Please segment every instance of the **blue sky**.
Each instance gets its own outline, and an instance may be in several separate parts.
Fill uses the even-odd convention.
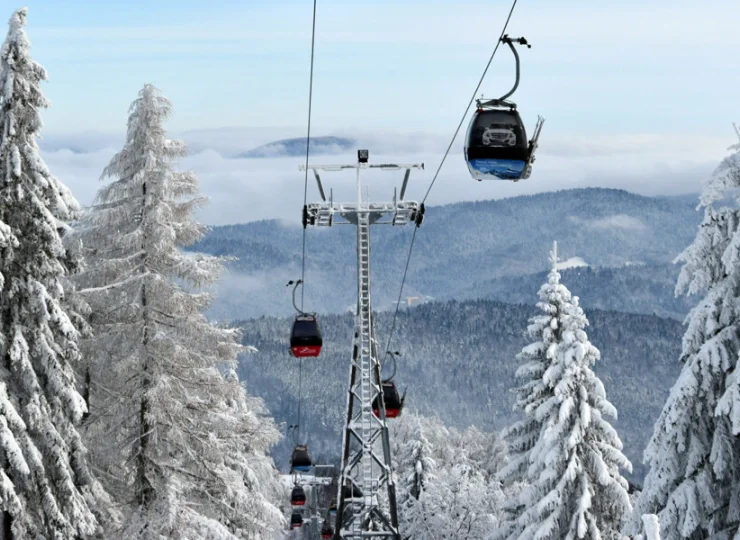
[[[312,0],[141,1],[29,0],[29,31],[34,57],[48,69],[51,81],[44,88],[54,107],[44,114],[47,130],[54,133],[91,130],[122,131],[128,107],[143,83],[152,82],[174,101],[176,112],[169,127],[179,130],[241,126],[285,126],[303,128],[305,123]],[[730,136],[729,122],[739,119],[740,57],[739,2],[732,0],[571,1],[521,0],[510,26],[511,34],[527,36],[534,48],[523,52],[523,80],[515,99],[530,124],[538,112],[548,118],[548,133],[581,134],[680,133]],[[509,1],[318,0],[314,120],[319,131],[360,128],[380,130],[450,132],[470,96],[509,7]],[[509,52],[501,49],[483,89],[488,96],[500,93],[511,81],[514,66]],[[6,17],[16,7],[3,0]]]
[[[70,187],[82,204],[90,204],[100,184],[98,176],[120,144],[129,105],[145,82],[157,85],[174,103],[175,111],[167,126],[172,135],[185,138],[193,153],[179,165],[194,170],[211,202],[199,215],[208,224],[222,224],[277,217],[297,224],[296,209],[302,206],[302,180],[297,159],[241,160],[232,156],[273,139],[305,135],[312,0],[228,0],[216,2],[177,0],[29,0],[28,32],[34,58],[45,66],[51,79],[43,87],[53,106],[42,114],[45,124],[41,146],[50,169]],[[587,186],[619,187],[647,195],[697,193],[734,138],[731,121],[740,121],[740,31],[740,3],[736,0],[591,0],[520,0],[509,33],[528,37],[534,48],[522,51],[524,75],[515,99],[530,130],[538,113],[547,118],[533,176],[526,182],[473,183],[463,162],[461,138],[456,142],[428,202],[438,204]],[[318,0],[314,116],[314,135],[352,135],[378,159],[426,162],[427,170],[416,173],[410,197],[420,196],[427,186],[489,56],[509,8],[510,0]],[[482,88],[487,96],[499,96],[513,83],[514,63],[509,51],[501,49]],[[396,180],[372,179],[373,197],[388,197]],[[6,17],[19,6],[0,0]],[[353,158],[352,156],[316,157],[316,161]],[[339,197],[343,183],[340,178],[334,186]]]

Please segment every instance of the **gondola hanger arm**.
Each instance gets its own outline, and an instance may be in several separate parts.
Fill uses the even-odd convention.
[[[302,315],[306,315],[304,311],[298,308],[296,300],[296,291],[299,285],[303,284],[303,279],[299,279],[295,281],[291,280],[285,285],[288,286],[293,285],[292,295],[292,299],[293,305],[297,312]]]
[[[476,101],[476,106],[480,109],[488,107],[509,107],[516,110],[516,104],[507,100],[518,88],[520,80],[520,58],[518,53],[514,44],[523,45],[531,49],[531,45],[524,37],[512,38],[505,34],[500,41],[508,45],[515,57],[516,69],[516,75],[515,82],[510,91],[499,98],[486,101],[480,99]]]
[[[397,363],[396,358],[401,355],[400,351],[392,351],[388,350],[390,351],[386,351],[387,356],[391,356],[393,369],[391,375],[388,377],[383,379],[384,382],[388,382],[392,381],[395,376],[397,368]]]

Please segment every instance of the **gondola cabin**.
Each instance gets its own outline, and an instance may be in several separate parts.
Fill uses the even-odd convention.
[[[347,485],[342,488],[342,495],[344,500],[355,498],[359,498],[363,496],[363,491],[356,485],[351,483],[351,486]]]
[[[290,344],[291,354],[296,357],[315,357],[319,356],[323,344],[322,335],[316,316],[311,314],[300,314],[295,317],[291,331]]]
[[[290,526],[291,530],[296,529],[302,527],[303,523],[303,518],[300,512],[293,512],[291,516]]]
[[[333,538],[334,532],[334,530],[329,523],[325,521],[322,526],[320,534],[322,539],[327,540]]]
[[[392,381],[383,381],[382,388],[385,406],[385,410],[386,418],[397,418],[401,413],[404,399],[402,399],[395,385]],[[373,411],[376,417],[379,417],[380,413],[379,408],[380,408],[379,399],[377,396],[373,403]]]
[[[528,177],[531,171],[529,161],[531,152],[524,125],[516,109],[484,109],[478,108],[472,118],[466,136],[465,158],[471,175],[478,180],[517,180]]]
[[[294,450],[291,457],[291,467],[292,471],[303,472],[310,472],[312,465],[311,457],[306,445],[297,445]]]
[[[291,506],[304,506],[306,503],[306,494],[304,488],[297,485],[293,487],[291,494]]]

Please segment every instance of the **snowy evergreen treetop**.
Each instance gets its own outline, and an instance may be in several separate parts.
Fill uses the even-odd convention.
[[[239,331],[212,323],[203,315],[212,298],[204,287],[218,279],[223,269],[223,259],[180,249],[200,239],[206,228],[194,219],[194,211],[203,201],[195,174],[176,170],[176,160],[187,152],[184,143],[167,139],[164,122],[172,113],[172,104],[153,85],[145,85],[130,108],[126,142],[102,173],[110,182],[99,190],[95,203],[80,222],[79,233],[88,255],[87,267],[79,277],[81,292],[90,305],[93,335],[83,343],[95,361],[91,366],[91,414],[87,426],[98,467],[107,471],[106,480],[126,510],[125,530],[114,532],[133,539],[188,538],[271,540],[284,520],[273,503],[277,474],[268,450],[280,437],[260,400],[248,397],[236,374],[237,356],[242,350]]]
[[[74,219],[80,207],[66,186],[52,176],[38,154],[36,140],[43,125],[39,110],[49,106],[49,102],[42,93],[39,84],[48,78],[44,68],[30,57],[30,43],[24,30],[27,16],[27,8],[21,8],[12,15],[9,22],[9,32],[0,52],[0,108],[3,120],[0,147],[0,154],[12,165],[5,169],[5,182],[21,182],[46,204],[51,214],[46,217],[50,222],[57,218],[63,221]]]
[[[740,143],[731,147],[734,152],[720,163],[701,194],[699,208],[704,208],[704,218],[693,242],[675,260],[683,263],[675,293],[705,294],[689,314],[681,352],[682,370],[655,425],[652,438],[645,452],[645,460],[650,469],[630,523],[629,532],[639,531],[641,514],[658,514],[663,540],[690,538],[735,538],[740,531],[740,379],[737,374],[738,354],[740,350]],[[740,142],[740,130],[734,128]]]
[[[507,516],[491,537],[499,540],[620,538],[619,531],[631,509],[626,482],[619,470],[631,471],[631,464],[622,453],[622,442],[606,418],[616,418],[617,410],[607,399],[604,387],[591,368],[600,357],[599,351],[589,340],[586,331],[588,321],[575,296],[561,283],[557,267],[557,243],[550,253],[551,271],[539,292],[540,302],[536,305],[542,313],[531,319],[527,334],[533,341],[518,354],[521,364],[515,374],[521,385],[515,390],[517,397],[516,408],[524,413],[524,418],[505,430],[510,452],[510,461],[500,472],[500,478],[508,484],[524,482],[525,488],[507,501]]]
[[[0,503],[14,538],[76,538],[96,534],[99,524],[94,513],[102,493],[90,472],[87,462],[87,451],[76,426],[88,408],[77,390],[74,369],[82,361],[77,341],[80,333],[65,297],[64,278],[77,265],[62,241],[63,222],[75,218],[79,206],[67,188],[50,173],[40,156],[36,141],[42,125],[39,111],[49,105],[39,86],[47,77],[45,70],[30,57],[30,44],[24,29],[28,12],[25,8],[15,12],[10,19],[7,37],[0,50],[0,225],[0,354],[3,358],[0,376],[0,449],[7,460],[0,474]]]

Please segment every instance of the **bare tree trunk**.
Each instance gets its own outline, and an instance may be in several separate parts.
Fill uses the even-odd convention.
[[[5,511],[2,515],[2,540],[13,540],[12,529],[11,530],[12,521],[12,517],[9,512]]]
[[[2,512],[2,540],[13,540],[12,527],[12,515],[7,511]],[[10,355],[6,352],[4,360],[5,360],[5,368],[10,372],[11,368]],[[7,312],[3,318],[3,326],[6,328],[10,328],[9,319]],[[3,461],[3,466],[4,470],[8,471],[8,461],[7,456],[4,456]],[[5,250],[2,250],[2,256],[5,257]]]
[[[90,368],[88,364],[85,369],[85,373],[83,391],[82,397],[85,402],[87,410],[82,417],[81,423],[84,424],[90,414],[90,389],[91,381]]]
[[[147,463],[146,452],[149,444],[152,426],[148,423],[147,417],[149,410],[149,402],[146,393],[150,386],[148,367],[148,340],[149,336],[148,315],[146,285],[142,284],[142,314],[144,321],[144,326],[142,340],[142,347],[144,356],[143,371],[143,396],[140,403],[139,417],[140,421],[139,444],[139,452],[137,468],[137,484],[139,488],[139,503],[143,511],[147,508],[153,499],[153,488],[146,474]],[[145,214],[147,189],[146,182],[142,186],[142,204],[141,221],[143,225]],[[146,234],[142,234],[142,249],[146,254],[147,243]],[[147,272],[145,263],[142,268],[142,273]]]

